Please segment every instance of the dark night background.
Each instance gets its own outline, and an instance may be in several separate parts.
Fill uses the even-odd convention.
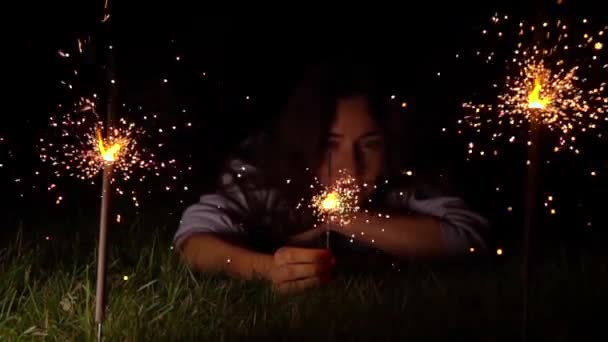
[[[495,233],[491,248],[504,247],[507,255],[520,238],[526,155],[516,151],[504,159],[465,162],[467,138],[454,135],[456,120],[463,115],[459,104],[484,83],[478,82],[484,77],[469,63],[455,60],[454,54],[476,47],[479,29],[495,11],[534,19],[538,7],[548,15],[605,19],[599,4],[591,8],[587,2],[567,1],[559,7],[554,1],[532,2],[495,1],[478,5],[471,0],[445,4],[430,2],[407,2],[403,11],[388,6],[371,9],[349,8],[333,12],[299,3],[291,9],[271,13],[269,9],[252,13],[221,12],[209,13],[198,8],[169,4],[163,6],[115,1],[110,31],[96,23],[104,4],[58,4],[36,11],[22,9],[14,13],[17,20],[11,28],[13,35],[3,46],[9,59],[4,66],[7,91],[0,126],[0,162],[5,165],[0,170],[2,236],[12,236],[21,221],[23,228],[41,236],[63,230],[61,221],[77,215],[97,220],[99,188],[69,180],[63,182],[65,198],[60,206],[55,205],[55,197],[46,190],[48,169],[39,162],[34,144],[47,128],[46,121],[66,92],[59,83],[66,71],[56,51],[74,45],[76,38],[89,36],[98,41],[111,40],[116,47],[116,75],[119,92],[118,102],[134,106],[140,105],[171,122],[193,122],[193,128],[179,133],[173,141],[175,158],[192,161],[193,170],[180,184],[189,184],[189,191],[151,193],[138,212],[158,215],[160,207],[171,216],[165,219],[170,234],[176,229],[177,217],[187,204],[212,187],[222,158],[245,137],[278,113],[289,92],[306,67],[327,56],[340,54],[365,56],[380,67],[386,88],[408,104],[404,114],[416,145],[416,169],[446,170],[473,205],[493,219]],[[563,155],[541,174],[540,192],[555,194],[558,215],[550,216],[540,204],[538,209],[537,242],[545,245],[560,241],[586,248],[602,245],[606,232],[603,210],[607,168],[605,143],[596,141],[583,156]],[[124,208],[115,209],[129,219],[136,218],[127,202]],[[599,177],[589,178],[589,169],[597,170]],[[513,214],[506,211],[507,206],[514,206]],[[40,170],[42,176],[34,177],[34,170]],[[154,181],[145,186],[160,187]]]

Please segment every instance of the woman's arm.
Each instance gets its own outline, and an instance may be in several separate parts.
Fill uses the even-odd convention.
[[[361,242],[371,247],[377,248],[388,254],[400,259],[415,257],[422,258],[444,256],[450,252],[442,235],[440,220],[434,217],[424,216],[398,215],[380,218],[373,215],[361,213],[349,225],[333,227],[335,231]]]
[[[228,241],[213,233],[203,233],[194,235],[188,238],[183,244],[182,250],[178,252],[183,260],[195,270],[207,273],[213,273],[224,272],[236,278],[248,280],[256,278],[268,279],[268,272],[273,263],[273,256],[253,251],[243,247],[236,243]]]
[[[486,235],[489,224],[486,219],[468,208],[464,201],[457,197],[437,195],[428,197],[418,196],[414,193],[400,192],[395,191],[389,196],[387,204],[393,211],[390,216],[373,214],[365,212],[359,213],[349,226],[332,228],[345,235],[379,249],[398,258],[427,258],[460,255],[467,253],[471,247],[476,248],[481,251],[485,250],[485,242],[483,236]]]
[[[183,245],[183,250],[178,252],[187,263],[197,270],[209,273],[224,272],[236,278],[248,280],[256,278],[270,281],[274,290],[283,293],[297,292],[324,284],[330,280],[335,261],[328,250],[291,247],[282,247],[272,255],[257,253],[224,240],[213,234],[198,234],[187,238]]]
[[[247,247],[246,243],[253,233],[246,231],[248,224],[255,224],[255,215],[258,207],[262,214],[272,212],[275,195],[270,191],[257,191],[246,194],[241,187],[231,181],[229,173],[223,176],[224,188],[221,193],[202,195],[198,203],[190,206],[184,213],[177,232],[174,237],[175,250],[186,263],[196,270],[206,273],[224,272],[236,278],[245,279],[261,278],[270,281],[274,289],[280,292],[293,292],[321,285],[329,280],[335,263],[329,251],[319,249],[282,247],[271,255],[259,253]],[[237,164],[239,171],[244,172],[248,168]]]
[[[267,202],[268,192],[259,191],[254,195],[247,196],[233,174],[240,172],[244,174],[254,170],[236,159],[231,165],[232,170],[224,173],[222,177],[222,186],[218,192],[203,195],[198,202],[188,207],[183,214],[177,231],[174,237],[175,250],[184,261],[196,270],[208,273],[224,272],[237,278],[246,279],[251,279],[259,275],[265,278],[272,256],[256,252],[246,246],[248,235],[245,225],[252,222],[252,207],[263,206],[265,210],[272,210]]]

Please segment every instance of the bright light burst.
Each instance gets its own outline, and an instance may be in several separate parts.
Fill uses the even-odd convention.
[[[172,159],[166,162],[160,162],[150,148],[142,148],[139,144],[147,138],[146,131],[141,127],[122,118],[106,130],[107,136],[103,137],[104,128],[103,124],[95,110],[95,102],[89,99],[82,98],[75,105],[73,111],[59,117],[50,117],[49,125],[53,132],[58,133],[48,138],[41,138],[39,148],[41,160],[54,168],[54,174],[57,178],[68,177],[74,177],[83,180],[93,180],[100,172],[107,163],[111,163],[113,171],[112,183],[126,183],[135,178],[141,183],[149,174],[160,176],[162,171],[176,171],[176,160]],[[132,201],[138,206],[138,198],[132,189],[130,193]],[[124,195],[125,191],[119,186],[115,186],[116,192],[120,195]]]
[[[113,162],[119,159],[119,153],[123,152],[130,142],[127,138],[123,137],[118,138],[117,141],[111,143],[107,142],[104,142],[100,127],[96,128],[96,133],[97,139],[99,152],[104,160],[104,161],[109,162]]]
[[[568,25],[564,21],[546,22],[536,26],[524,22],[514,23],[508,17],[495,15],[492,19],[492,29],[482,29],[482,35],[490,47],[495,49],[488,52],[477,50],[476,54],[488,64],[496,66],[506,74],[503,85],[493,84],[492,89],[496,89],[495,101],[490,103],[467,102],[462,105],[468,113],[465,119],[458,122],[474,130],[477,141],[487,136],[492,143],[503,139],[511,143],[527,141],[531,123],[539,124],[557,138],[552,148],[556,152],[566,149],[579,153],[576,143],[579,135],[597,129],[602,121],[608,121],[608,98],[606,84],[608,66],[603,48],[608,26],[592,31],[589,21],[585,19],[579,27]],[[507,43],[514,38],[513,49],[509,49],[504,61],[498,57],[500,44]],[[469,145],[469,154],[473,154],[476,144],[472,141]],[[479,155],[483,156],[487,154],[481,147]],[[484,146],[480,140],[478,146]],[[494,156],[499,152],[494,149]],[[596,134],[601,138],[601,133]]]
[[[95,110],[95,102],[89,99],[81,98],[75,105],[74,110],[58,118],[54,116],[49,118],[49,126],[60,134],[48,139],[40,138],[41,147],[39,147],[41,161],[50,163],[55,169],[54,175],[58,177],[67,176],[74,177],[84,180],[92,178],[102,169],[105,163],[111,162],[115,170],[122,171],[124,178],[129,180],[132,168],[136,166],[146,166],[145,162],[140,160],[140,153],[137,148],[137,135],[143,133],[142,129],[137,129],[133,123],[129,123],[124,119],[120,119],[115,126],[108,128],[108,137],[104,139],[101,133],[104,131],[103,124]]]
[[[134,124],[130,124],[124,119],[120,119],[116,126],[108,128],[108,137],[104,139],[101,133],[104,131],[103,124],[95,110],[95,102],[83,97],[76,105],[73,112],[69,112],[58,118],[54,116],[49,118],[49,126],[60,134],[47,139],[41,137],[40,155],[41,161],[50,163],[55,169],[54,174],[58,177],[66,176],[78,178],[82,180],[93,178],[103,167],[105,163],[111,162],[115,170],[122,171],[125,178],[129,180],[131,167],[144,164],[139,163],[140,157],[135,136],[142,131],[135,128]]]
[[[315,214],[321,222],[340,225],[348,225],[355,215],[359,210],[359,197],[360,189],[355,179],[344,171],[339,171],[339,178],[330,186],[325,187],[316,195],[312,197],[311,205]]]
[[[161,158],[161,148],[165,145],[169,132],[177,131],[177,125],[172,125],[170,129],[163,129],[159,123],[157,114],[145,114],[141,105],[134,114],[142,117],[134,120],[123,117],[127,113],[132,117],[131,109],[124,104],[116,113],[117,119],[107,125],[97,111],[98,98],[97,94],[79,96],[86,91],[79,86],[82,82],[77,66],[72,65],[72,58],[78,65],[83,49],[79,39],[77,50],[72,54],[63,50],[58,52],[58,57],[76,69],[61,83],[66,87],[68,98],[79,98],[69,105],[62,104],[57,107],[58,113],[48,118],[49,130],[45,136],[39,140],[38,150],[40,159],[52,168],[52,175],[58,180],[49,182],[48,191],[61,191],[56,183],[65,178],[77,178],[94,184],[104,166],[110,164],[113,170],[111,181],[112,187],[117,194],[129,197],[135,205],[139,206],[139,195],[134,184],[142,184],[152,176],[160,178],[162,190],[169,191],[177,190],[178,177],[185,171],[179,166],[175,158]],[[58,202],[65,197],[57,193]],[[189,122],[185,127],[192,127]],[[146,193],[152,192],[147,188]]]

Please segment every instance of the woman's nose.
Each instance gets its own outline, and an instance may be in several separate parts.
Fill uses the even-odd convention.
[[[349,153],[344,153],[338,156],[332,156],[334,160],[331,164],[331,175],[332,181],[338,178],[340,171],[344,171],[353,176],[358,177],[362,170],[360,166],[359,158],[356,150],[353,150]],[[332,159],[330,157],[330,162]]]

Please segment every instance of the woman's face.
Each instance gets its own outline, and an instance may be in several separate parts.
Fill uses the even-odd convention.
[[[363,96],[340,99],[337,104],[336,117],[327,137],[327,150],[323,157],[318,175],[321,182],[327,185],[332,184],[339,175],[338,170],[345,170],[359,181],[360,185],[367,183],[368,187],[361,188],[364,197],[373,191],[373,184],[382,172],[385,156],[385,141],[383,133],[378,124],[372,116],[367,99]]]

